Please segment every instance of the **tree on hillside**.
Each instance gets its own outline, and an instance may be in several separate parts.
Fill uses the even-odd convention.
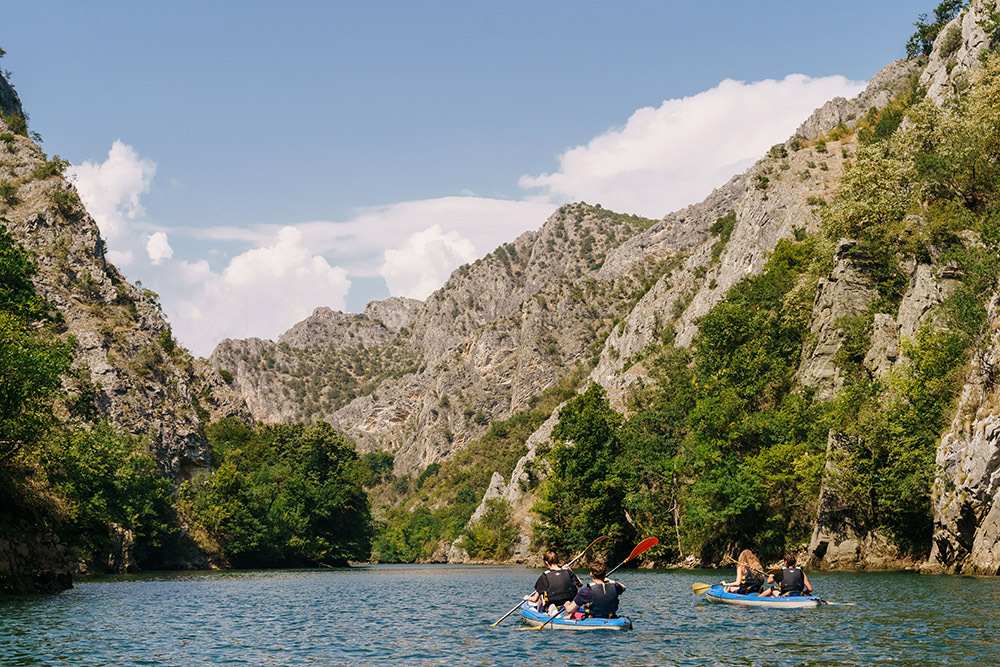
[[[36,292],[31,280],[37,270],[28,253],[0,224],[0,466],[9,465],[18,452],[35,445],[53,422],[53,401],[60,388],[60,375],[69,368],[72,346],[57,339],[48,326],[57,320],[50,307]]]
[[[934,41],[942,28],[955,17],[966,4],[965,0],[943,0],[934,10],[934,20],[929,22],[927,13],[919,14],[918,19],[914,24],[916,30],[911,36],[906,45],[907,57],[911,58],[921,55],[927,56],[931,53]]]

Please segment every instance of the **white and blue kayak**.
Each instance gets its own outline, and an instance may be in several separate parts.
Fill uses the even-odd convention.
[[[549,628],[563,630],[632,630],[632,622],[628,617],[608,618],[591,618],[573,619],[564,617],[561,615],[554,618],[545,625],[545,629]],[[533,605],[522,604],[520,611],[522,622],[531,627],[539,627],[550,618],[550,614],[538,611]]]
[[[791,595],[787,596],[771,596],[765,597],[754,594],[743,594],[726,592],[723,586],[718,584],[710,587],[706,592],[706,597],[710,602],[731,604],[743,606],[760,607],[780,609],[815,607],[823,603],[822,599],[816,596]]]

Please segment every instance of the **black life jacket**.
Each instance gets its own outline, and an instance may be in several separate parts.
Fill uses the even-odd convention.
[[[589,582],[589,588],[592,594],[592,599],[590,603],[585,606],[589,616],[595,617],[608,618],[613,616],[617,612],[619,605],[619,598],[617,586],[611,582],[595,582]]]
[[[744,594],[760,592],[763,588],[764,580],[763,576],[759,573],[749,568],[745,568],[744,575],[737,592],[740,594]]]
[[[546,589],[543,594],[546,604],[562,604],[571,600],[576,596],[577,587],[574,582],[574,575],[569,569],[559,569],[557,570],[548,570],[543,573],[546,581]]]
[[[780,593],[783,595],[797,595],[802,593],[805,587],[804,578],[804,574],[800,567],[796,567],[791,568],[783,567],[781,571],[782,575],[780,587]]]

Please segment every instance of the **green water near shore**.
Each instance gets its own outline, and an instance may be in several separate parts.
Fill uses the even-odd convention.
[[[163,573],[78,581],[75,588],[57,595],[0,599],[0,665],[510,665],[530,663],[548,665],[994,665],[1000,663],[1000,578],[928,576],[905,573],[809,573],[816,590],[827,599],[858,604],[798,610],[755,609],[713,604],[691,593],[692,582],[715,582],[732,572],[622,570],[619,578],[628,586],[620,611],[634,620],[632,632],[584,633],[522,630],[516,613],[495,628],[490,625],[531,589],[538,571],[515,567],[373,566],[339,570],[202,573]]]

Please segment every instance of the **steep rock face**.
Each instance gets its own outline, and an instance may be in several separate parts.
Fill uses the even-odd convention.
[[[980,54],[991,46],[991,41],[982,25],[988,20],[990,0],[973,0],[968,7],[941,29],[935,40],[934,46],[927,65],[920,78],[920,84],[926,87],[928,96],[939,104],[960,90],[966,78],[966,73],[973,71],[980,66]]]
[[[423,302],[414,299],[399,297],[391,297],[386,299],[369,303],[365,308],[364,316],[370,320],[381,322],[389,331],[396,332],[408,325],[423,306]]]
[[[13,196],[0,201],[0,215],[13,236],[33,253],[39,268],[35,286],[43,297],[54,304],[64,318],[68,335],[76,337],[77,348],[74,377],[64,379],[70,394],[88,398],[85,418],[108,418],[115,426],[148,438],[150,448],[163,471],[174,479],[186,479],[209,464],[207,447],[201,431],[203,418],[245,413],[240,402],[217,374],[204,367],[175,343],[154,295],[129,284],[104,257],[104,242],[93,219],[84,211],[74,188],[60,176],[58,165],[48,161],[38,146],[26,136],[14,133],[13,141],[0,142],[0,167],[15,190]],[[11,129],[3,121],[0,129]]]
[[[803,350],[803,358],[797,373],[797,378],[803,385],[817,388],[817,398],[822,399],[832,398],[841,386],[840,372],[833,361],[843,341],[843,335],[839,329],[838,322],[842,317],[854,317],[862,315],[877,296],[876,290],[871,287],[869,276],[861,259],[851,255],[856,243],[842,239],[837,248],[834,267],[829,276],[820,281],[809,324],[810,338],[816,342]]]
[[[817,387],[819,398],[832,398],[840,386],[840,377],[832,360],[844,339],[836,324],[840,318],[860,316],[878,295],[870,286],[864,258],[852,256],[853,242],[844,239],[838,246],[837,260],[830,277],[824,280],[817,298],[810,327],[817,342],[814,348],[804,351],[798,378],[804,385]],[[808,551],[812,567],[828,569],[883,569],[909,564],[884,536],[856,525],[839,496],[833,481],[837,476],[836,462],[847,445],[842,436],[832,432],[828,440],[826,470],[818,504],[818,515]],[[935,269],[934,265],[913,263],[909,268],[908,286],[894,316],[882,313],[875,316],[870,347],[863,364],[872,378],[881,379],[906,358],[899,351],[900,343],[913,338],[920,328],[937,320],[937,308],[954,290],[957,284],[956,277],[949,267]]]
[[[600,281],[594,277],[611,250],[653,222],[582,204],[563,206],[537,232],[529,232],[474,263],[458,268],[444,285],[423,303],[400,300],[370,304],[365,317],[343,315],[321,310],[283,335],[277,344],[266,341],[224,341],[212,355],[212,364],[233,374],[234,384],[260,419],[326,419],[355,441],[362,452],[383,449],[396,453],[396,472],[404,474],[445,458],[485,431],[491,420],[502,419],[527,406],[531,399],[572,372],[577,363],[594,355],[593,345],[624,308],[623,298],[644,287],[645,272],[628,272]],[[338,384],[315,360],[325,354],[331,367],[342,363],[349,351],[356,358],[342,382],[355,383],[343,403],[312,401],[319,406],[308,414],[295,408],[303,404],[300,383],[322,385],[327,392]],[[382,333],[352,338],[353,353],[332,324],[363,320],[376,323],[372,315],[389,313],[394,320],[391,327],[379,320]],[[378,373],[353,373],[376,358],[383,364],[388,357],[399,361]]]
[[[897,60],[884,67],[871,79],[863,92],[851,100],[840,97],[834,98],[815,111],[798,129],[790,143],[799,138],[809,140],[829,132],[841,122],[851,128],[873,107],[880,109],[886,106],[893,97],[902,92],[908,84],[908,79],[919,70],[920,64],[914,60]]]
[[[796,148],[832,130],[841,122],[851,127],[871,107],[881,108],[903,89],[918,65],[910,61],[897,61],[880,70],[860,95],[850,101],[839,97],[816,110],[780,149],[775,149],[746,172],[733,178],[702,202],[667,216],[662,222],[630,240],[611,253],[602,272],[618,271],[673,257],[676,266],[644,295],[617,329],[610,334],[591,378],[606,388],[613,406],[623,410],[630,386],[648,381],[642,359],[647,346],[656,344],[666,325],[672,323],[676,345],[690,345],[696,330],[696,320],[710,310],[741,278],[759,273],[778,240],[792,237],[797,229],[810,232],[818,229],[820,208],[833,197],[844,168],[854,153],[853,139],[826,143],[825,152],[819,147]],[[737,218],[730,237],[719,253],[718,239],[707,232],[712,223],[731,210]],[[832,369],[816,368],[813,372],[832,374]]]
[[[16,520],[13,524],[0,527],[0,571],[0,595],[22,595],[57,592],[72,587],[72,575],[74,567],[55,535],[48,529],[33,525],[23,520]]]
[[[23,119],[24,115],[19,98],[11,85],[6,80],[3,76],[0,76],[0,112],[5,116],[11,116]]]
[[[962,391],[956,417],[937,450],[936,463],[938,470],[932,495],[935,515],[935,527],[931,555],[925,567],[928,571],[995,575],[1000,573],[1000,290],[993,295],[989,310],[990,332],[979,353],[974,355],[971,373]]]

